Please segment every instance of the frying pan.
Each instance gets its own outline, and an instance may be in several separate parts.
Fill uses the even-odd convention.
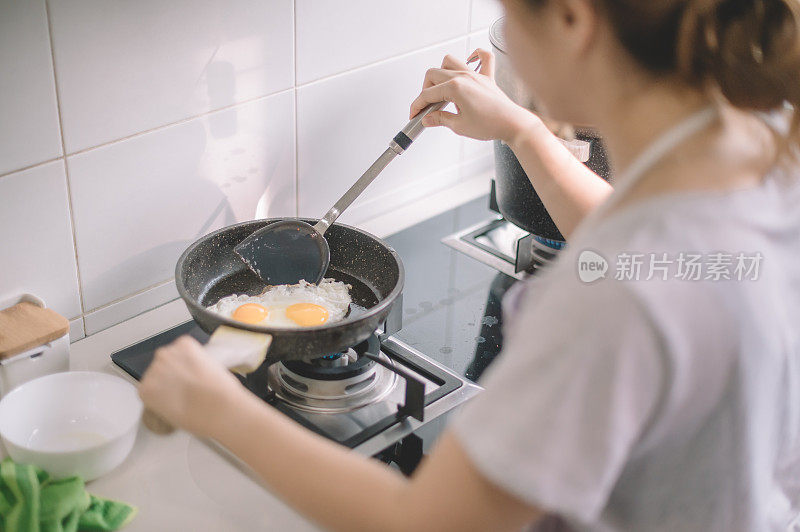
[[[385,320],[403,288],[404,270],[400,258],[394,250],[375,236],[353,227],[341,224],[333,224],[326,233],[331,257],[325,276],[351,285],[350,293],[354,304],[344,320],[311,328],[277,328],[245,324],[206,309],[223,297],[233,294],[257,295],[264,290],[265,284],[234,252],[234,247],[254,232],[268,225],[288,218],[275,218],[246,222],[226,227],[201,238],[188,247],[177,262],[175,279],[178,291],[192,316],[202,329],[210,334],[220,326],[225,325],[237,329],[269,334],[273,338],[263,365],[269,365],[277,361],[308,359],[339,352],[366,340]],[[305,222],[313,224],[316,220],[304,219]]]

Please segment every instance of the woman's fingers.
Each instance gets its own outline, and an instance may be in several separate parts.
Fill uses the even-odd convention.
[[[479,73],[494,79],[495,65],[495,56],[491,52],[481,48],[477,48],[469,57],[467,62],[472,61],[476,58],[480,60],[481,67],[480,68]]]
[[[143,376],[142,383],[146,391],[152,388],[159,389],[161,385],[180,374],[193,369],[196,363],[194,351],[200,344],[191,337],[183,336],[169,344],[155,350],[153,362]]]
[[[449,54],[444,57],[442,64],[442,68],[445,69],[460,71],[470,71],[469,67],[466,63],[452,55]]]
[[[520,122],[519,115],[524,112],[501,91],[493,79],[496,58],[488,50],[476,49],[470,56],[470,63],[480,60],[479,72],[474,72],[473,67],[451,55],[446,56],[442,63],[442,68],[434,68],[427,71],[422,91],[410,106],[410,117],[417,116],[426,106],[441,102],[455,103],[456,113],[444,111],[433,112],[423,118],[423,125],[430,127],[445,126],[460,135],[482,140],[487,140],[511,138],[516,135],[516,125]]]
[[[455,121],[459,118],[457,114],[441,110],[429,113],[428,115],[424,117],[422,123],[427,127],[435,127],[444,126],[452,129],[455,125]]]
[[[410,110],[410,117],[414,117],[429,104],[445,101],[459,104],[456,86],[459,78],[454,78],[450,80],[433,86],[423,90],[417,98],[412,102]]]
[[[224,368],[222,364],[207,353],[197,341],[190,337],[185,336],[157,350],[153,361],[144,375],[139,387],[139,393],[146,406],[174,425],[202,435],[207,434],[215,425],[224,409],[219,399],[233,396],[243,390],[234,376]]]
[[[458,72],[441,68],[430,68],[426,73],[423,86],[423,90],[445,82],[455,77],[463,74],[462,72]]]
[[[455,82],[460,77],[469,77],[474,76],[473,72],[468,63],[480,59],[480,68],[479,73],[493,79],[495,64],[495,56],[490,52],[479,47],[470,56],[467,63],[449,54],[444,57],[441,68],[432,68],[427,71],[423,83],[423,92],[412,105],[410,111],[410,117],[414,116],[428,104],[440,101],[455,101],[452,99],[442,98],[438,100],[433,100],[425,91],[437,86]]]

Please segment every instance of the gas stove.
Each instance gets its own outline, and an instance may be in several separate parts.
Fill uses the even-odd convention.
[[[488,207],[488,197],[482,197],[420,223],[385,239],[402,258],[407,273],[401,303],[393,309],[383,326],[369,340],[342,353],[323,354],[309,363],[276,363],[241,379],[244,385],[281,412],[305,427],[364,455],[395,463],[406,473],[412,472],[424,450],[428,451],[446,426],[449,414],[481,391],[474,383],[495,359],[502,346],[500,302],[504,293],[517,279],[440,243],[445,236],[483,220],[498,218]],[[149,364],[155,349],[186,333],[205,343],[209,337],[192,320],[112,354],[114,363],[137,380]]]
[[[402,314],[402,301],[395,304],[383,327],[365,341],[340,353],[327,354],[308,360],[279,362],[238,378],[250,391],[278,410],[310,430],[363,454],[396,463],[402,471],[410,474],[422,458],[423,444],[414,432],[479,393],[479,387],[392,336],[399,326]],[[112,354],[113,363],[139,381],[152,359],[154,350],[187,333],[204,343],[209,338],[194,321],[190,321]]]

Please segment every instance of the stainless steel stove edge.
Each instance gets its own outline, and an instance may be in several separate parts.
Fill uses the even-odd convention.
[[[459,388],[435,401],[426,407],[424,411],[425,421],[421,422],[412,418],[407,418],[354,448],[354,451],[366,456],[374,456],[419,429],[426,424],[445,414],[479,394],[484,389],[461,376],[398,339],[393,336],[383,339],[382,344],[392,348],[411,352],[414,356],[424,360],[459,380],[462,384]]]
[[[523,280],[527,277],[525,272],[515,272],[514,265],[490,254],[464,241],[462,237],[468,235],[492,222],[502,218],[498,217],[497,218],[483,221],[442,239],[441,242],[449,247],[466,255],[503,273],[519,280]]]

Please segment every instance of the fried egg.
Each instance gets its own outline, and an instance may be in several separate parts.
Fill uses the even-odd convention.
[[[211,311],[243,323],[268,327],[284,328],[313,327],[342,320],[348,312],[352,299],[349,292],[351,286],[333,279],[323,279],[317,286],[302,280],[297,284],[270,286],[259,295],[251,296],[243,294],[226,296],[207,308]]]

